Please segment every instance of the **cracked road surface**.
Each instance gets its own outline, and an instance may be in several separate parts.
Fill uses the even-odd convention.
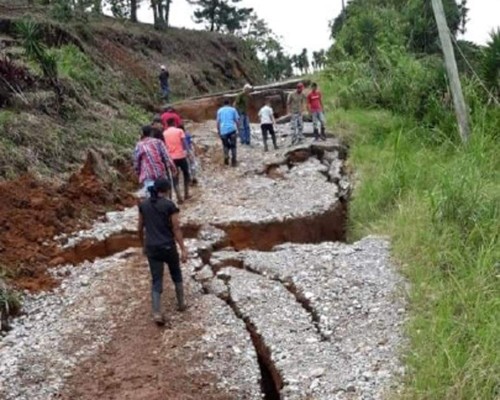
[[[185,313],[175,313],[173,287],[168,281],[163,303],[170,319],[171,329],[159,329],[151,322],[149,312],[149,277],[146,262],[139,249],[133,248],[136,211],[132,209],[109,214],[107,222],[100,222],[88,231],[63,240],[81,264],[56,267],[51,272],[62,282],[54,292],[27,296],[24,316],[14,321],[14,329],[0,341],[0,397],[7,400],[84,399],[313,399],[385,399],[397,393],[399,380],[404,370],[397,355],[404,344],[403,327],[406,315],[404,297],[405,283],[390,260],[388,240],[371,236],[353,244],[343,243],[350,184],[344,168],[345,150],[334,138],[319,144],[308,143],[294,148],[283,148],[276,152],[264,153],[260,146],[240,148],[240,165],[236,168],[223,167],[220,147],[212,122],[196,126],[194,134],[202,152],[203,174],[194,199],[182,207],[182,217],[191,258],[183,268],[191,308]],[[91,255],[97,248],[101,259]]]

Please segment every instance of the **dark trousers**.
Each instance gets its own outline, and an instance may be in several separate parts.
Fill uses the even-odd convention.
[[[180,267],[180,261],[178,252],[174,243],[170,246],[152,247],[146,247],[146,252],[150,269],[152,284],[152,292],[159,293],[163,293],[163,286],[164,264],[166,263],[168,266],[171,278],[174,283],[180,283],[183,281],[181,268]]]
[[[272,139],[273,145],[275,149],[277,148],[276,137],[273,124],[262,124],[261,127],[264,144],[265,150],[268,150],[267,139],[268,141],[268,135],[270,135]]]
[[[186,158],[182,158],[184,159],[178,159],[174,160],[174,162],[178,170],[180,169],[182,172],[184,179],[184,184],[187,185],[189,184],[190,180],[189,164]],[[178,186],[179,180],[178,175],[174,180],[175,187],[176,186]]]
[[[233,163],[236,162],[237,154],[237,143],[236,132],[231,133],[226,135],[222,135],[221,138],[223,145],[224,157],[227,162],[229,159],[229,153],[231,153],[231,158]]]
[[[240,138],[241,144],[245,144],[250,145],[251,139],[251,133],[249,117],[246,113],[240,113],[239,115],[240,119],[239,122]]]

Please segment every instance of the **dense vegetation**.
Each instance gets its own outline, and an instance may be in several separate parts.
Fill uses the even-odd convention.
[[[331,106],[330,121],[351,143],[351,161],[359,181],[351,207],[351,237],[355,239],[370,233],[388,234],[393,238],[394,253],[410,283],[409,301],[411,316],[408,326],[410,341],[405,358],[408,367],[403,398],[424,399],[497,399],[500,394],[500,363],[498,350],[500,346],[500,156],[500,109],[497,102],[500,72],[500,31],[493,33],[486,49],[457,41],[462,53],[471,58],[468,63],[462,62],[462,80],[473,127],[471,141],[464,146],[459,139],[429,0],[352,0],[345,11],[332,25],[335,42],[330,51],[329,65],[322,78],[323,88]],[[445,2],[448,20],[453,37],[466,26],[466,1],[459,5],[451,0]]]

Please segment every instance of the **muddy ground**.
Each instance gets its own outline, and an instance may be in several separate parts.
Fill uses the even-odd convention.
[[[13,322],[14,329],[0,341],[0,395],[6,399],[262,399],[384,399],[396,394],[403,370],[398,355],[404,340],[402,329],[405,317],[404,283],[389,258],[389,244],[386,239],[373,237],[351,244],[343,243],[350,184],[345,169],[345,148],[333,138],[321,144],[309,142],[292,149],[287,148],[286,128],[280,132],[280,150],[264,154],[260,142],[252,148],[241,148],[238,168],[224,167],[213,124],[198,125],[194,132],[202,157],[203,170],[195,198],[181,207],[182,219],[190,252],[190,260],[183,268],[190,306],[186,313],[175,313],[172,286],[168,282],[164,303],[170,322],[168,329],[159,329],[150,321],[148,269],[140,250],[132,248],[136,214],[134,208],[109,214],[107,219],[73,235],[59,237],[58,254],[81,254],[90,260],[49,269],[48,275],[61,283],[53,290],[27,296],[24,315]],[[91,257],[88,248],[101,249],[100,258]],[[87,251],[74,250],[84,246]]]

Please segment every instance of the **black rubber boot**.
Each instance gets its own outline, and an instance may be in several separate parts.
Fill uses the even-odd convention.
[[[180,188],[179,190],[179,185],[177,185],[174,187],[176,194],[177,202],[178,204],[182,204],[183,203],[183,199],[181,195]]]
[[[321,136],[322,140],[326,140],[327,139],[326,135],[326,131],[324,126],[322,126],[321,129]]]
[[[319,140],[319,132],[317,128],[314,128],[313,135],[314,133],[314,139],[315,141]]]
[[[175,283],[175,289],[177,301],[177,310],[181,312],[185,311],[187,308],[184,297],[183,283],[179,283]]]
[[[163,315],[161,311],[161,293],[156,292],[152,291],[152,305],[153,321],[158,325],[164,325],[165,321]]]

